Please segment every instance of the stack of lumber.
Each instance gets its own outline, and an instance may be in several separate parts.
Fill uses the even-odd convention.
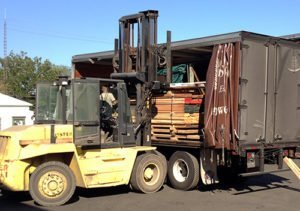
[[[162,95],[153,96],[152,109],[151,132],[152,140],[157,140],[186,141],[191,141],[200,140],[200,124],[202,120],[199,113],[203,98],[203,93],[200,92],[199,89],[171,89],[166,93]]]

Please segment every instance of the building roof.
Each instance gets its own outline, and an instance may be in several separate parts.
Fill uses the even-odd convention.
[[[280,37],[286,39],[287,39],[295,41],[300,41],[300,33],[295,33],[297,34],[293,34],[282,36]]]
[[[10,96],[0,93],[0,107],[4,107],[8,106],[15,107],[26,107],[31,106],[33,105],[25,101],[20,100]]]

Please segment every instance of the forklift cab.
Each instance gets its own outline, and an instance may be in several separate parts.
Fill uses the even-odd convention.
[[[60,124],[73,124],[73,136],[75,145],[86,147],[96,147],[107,148],[128,146],[132,146],[136,145],[133,126],[131,118],[130,108],[126,85],[122,80],[98,79],[75,79],[69,80],[66,78],[61,78],[53,83],[41,83],[37,85],[36,112],[35,124],[50,124],[56,126]]]

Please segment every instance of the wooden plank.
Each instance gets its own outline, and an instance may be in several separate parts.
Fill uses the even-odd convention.
[[[152,123],[167,124],[186,124],[185,121],[177,120],[171,120],[173,121],[167,120],[162,120],[152,119],[151,122]]]
[[[198,113],[185,113],[173,112],[170,112],[166,113],[155,113],[151,114],[154,115],[154,118],[170,118],[168,117],[177,118],[183,118],[181,119],[188,118],[199,118],[200,114]]]
[[[156,110],[159,114],[159,112],[180,112],[184,113],[184,105],[178,105],[174,106],[170,104],[171,105],[153,105],[153,109],[158,109]]]
[[[168,133],[170,134],[153,133],[152,136],[152,137],[157,138],[170,138],[172,140],[200,140],[201,138],[201,136],[199,135],[184,135],[172,134]]]
[[[197,139],[193,139],[181,138],[171,137],[170,140],[173,141],[185,141],[196,142],[200,142],[200,139],[195,140]]]
[[[166,125],[160,124],[153,124],[152,122],[151,127],[154,128],[169,128],[173,126],[169,125],[165,124]]]
[[[173,131],[177,134],[198,134],[199,132],[199,130],[198,129],[186,130],[181,130],[183,129],[179,130],[181,129]]]
[[[153,100],[156,102],[172,102],[176,101],[184,103],[186,97],[182,97],[178,98],[173,97],[169,98],[169,97],[167,98],[162,97],[158,98],[154,98]],[[192,98],[191,96],[190,98]]]
[[[196,139],[196,140],[200,139],[200,135],[187,135],[187,139],[192,139],[192,140]]]
[[[158,96],[153,96],[156,98],[181,98],[192,97],[192,93],[187,92],[185,93],[175,93],[170,91],[169,90],[166,94]]]
[[[152,129],[151,131],[154,133],[169,133],[172,131],[169,129]]]
[[[157,137],[166,138],[170,138],[171,136],[171,134],[153,134],[154,137],[159,138]]]
[[[195,129],[199,128],[199,125],[197,124],[188,124],[190,125],[185,124],[181,125],[175,124],[168,124],[152,123],[151,126],[152,124],[152,128],[160,128],[158,127],[163,128],[163,127],[165,128],[174,127],[176,129],[193,129],[197,128]]]
[[[165,120],[171,123],[175,121],[180,121],[184,122],[187,120],[184,118],[178,118],[168,117],[162,118],[158,118],[154,117],[156,118],[152,118],[152,120],[159,120],[157,121],[161,120]]]
[[[287,157],[286,157],[283,159],[284,161],[287,165],[293,172],[297,177],[300,181],[300,170],[298,166],[293,162],[293,160]]]
[[[166,118],[165,119],[159,118],[153,118],[151,121],[151,123],[155,123],[170,124],[189,124],[187,125],[193,124],[197,124],[199,123],[199,119],[194,119],[190,118],[186,119],[182,119]]]
[[[175,125],[173,126],[177,129],[182,128],[187,129],[192,128],[190,129],[195,128],[199,128],[199,125],[197,124],[186,124],[182,125]]]

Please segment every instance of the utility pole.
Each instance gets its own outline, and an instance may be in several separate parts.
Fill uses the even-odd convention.
[[[7,25],[6,8],[4,11],[4,29],[3,46],[3,51],[4,49],[3,56],[3,79],[2,79],[4,83],[4,85],[3,90],[5,94],[7,93],[6,82],[8,78],[8,74],[7,61]]]
[[[6,14],[6,10],[5,8],[4,15],[4,49],[3,47],[4,51],[4,60],[7,56],[7,27]]]

